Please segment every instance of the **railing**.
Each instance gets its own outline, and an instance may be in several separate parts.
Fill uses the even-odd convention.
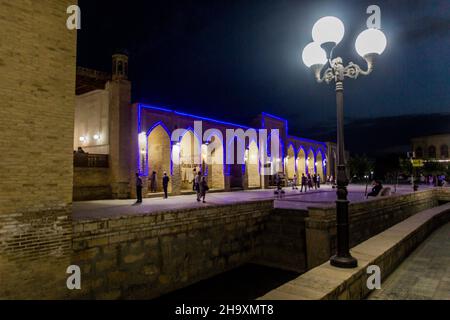
[[[109,167],[108,156],[109,155],[101,154],[94,154],[75,152],[74,154],[74,158],[73,163],[74,167],[92,167],[107,168]]]

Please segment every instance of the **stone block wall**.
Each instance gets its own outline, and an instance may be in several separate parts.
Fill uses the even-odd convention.
[[[422,211],[352,248],[352,253],[358,261],[358,267],[346,269],[332,267],[329,262],[325,262],[295,279],[284,284],[261,297],[262,300],[311,300],[328,299],[335,300],[362,299],[371,293],[367,285],[367,281],[370,275],[366,272],[369,266],[375,265],[380,268],[382,282],[386,279],[406,257],[426,239],[431,232],[450,221],[450,203]]]
[[[304,272],[307,270],[306,251],[305,219],[308,214],[306,210],[299,210],[275,208],[266,220],[266,226],[263,238],[263,249],[260,256],[253,262],[273,267],[298,272]]]
[[[82,270],[82,291],[76,293],[79,297],[103,299],[130,298],[151,298],[182,287],[223,272],[250,261],[262,252],[265,222],[273,207],[273,201],[260,201],[247,203],[167,212],[155,214],[114,219],[104,219],[96,221],[82,221],[74,222],[73,252],[72,263],[80,266]]]
[[[110,199],[112,196],[111,192],[110,177],[110,172],[109,168],[101,168],[75,167],[73,175],[73,201],[95,200],[102,199]]]
[[[69,262],[68,250],[71,244],[70,205],[72,201],[73,133],[75,94],[76,45],[76,31],[66,29],[67,7],[78,2],[64,0],[30,1],[19,0],[15,1],[0,0],[0,28],[2,35],[0,46],[0,233],[0,298],[50,298],[62,295],[61,290],[65,290],[65,272]]]

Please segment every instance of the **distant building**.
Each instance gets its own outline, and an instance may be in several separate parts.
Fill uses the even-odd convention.
[[[450,160],[449,154],[450,138],[450,132],[445,134],[441,134],[426,136],[418,137],[411,139],[412,150],[413,150],[416,159],[421,159],[430,161],[449,162]]]
[[[138,103],[131,104],[131,83],[128,79],[128,56],[122,53],[113,55],[111,74],[83,68],[77,68],[76,100],[73,147],[74,151],[81,147],[84,152],[74,152],[74,200],[82,200],[108,198],[125,198],[133,196],[135,173],[139,172],[144,182],[144,195],[147,191],[148,180],[152,172],[156,170],[158,182],[162,177],[164,170],[170,176],[169,191],[173,194],[192,191],[192,182],[195,172],[201,171],[206,174],[210,188],[221,190],[264,188],[273,184],[275,174],[280,174],[285,182],[304,174],[319,174],[323,182],[327,176],[336,177],[336,144],[332,142],[323,142],[290,135],[288,131],[288,120],[262,112],[247,126],[208,117],[208,110],[202,115],[189,114],[166,108]],[[226,140],[226,129],[244,130],[251,129],[268,129],[268,135],[273,128],[279,130],[280,152],[271,154],[271,143],[267,141],[267,158],[261,159],[260,141],[251,137],[236,138],[234,151],[227,153],[227,147],[234,142]],[[203,131],[212,130],[205,142],[194,129],[194,121],[202,121]],[[186,129],[179,141],[175,142],[171,141],[171,134],[178,129]],[[241,160],[236,159],[237,145],[245,149],[245,155]],[[180,158],[180,163],[176,164],[171,158],[176,152]],[[216,147],[210,155],[207,150],[212,141]],[[223,164],[231,156],[235,157],[234,164]],[[263,168],[268,169],[271,174],[260,174]],[[161,190],[161,183],[157,183],[157,190]]]

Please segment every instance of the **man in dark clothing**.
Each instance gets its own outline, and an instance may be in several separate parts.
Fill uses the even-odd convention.
[[[140,178],[138,173],[136,173],[136,189],[137,199],[136,203],[142,203],[142,179]]]
[[[196,176],[195,175],[194,184],[194,189],[196,192],[197,196],[197,200],[198,202],[202,201],[200,199],[201,196],[200,191],[200,186],[202,175],[200,170]]]
[[[302,173],[301,182],[301,187],[300,192],[304,191],[303,190],[303,187],[306,193],[307,190],[307,177],[303,174],[305,173]]]
[[[193,191],[197,191],[196,178],[197,180],[197,172],[195,167],[193,170],[193,178],[192,182],[193,186]]]
[[[203,203],[207,202],[205,200],[206,193],[209,189],[208,185],[207,184],[206,178],[207,177],[203,176],[199,185],[200,200],[202,197],[203,199]]]
[[[166,172],[164,172],[162,181],[164,193],[164,199],[167,199],[168,197],[168,184],[170,179],[168,178],[170,177],[168,177]]]
[[[156,171],[153,171],[151,175],[150,182],[151,180],[150,186],[150,190],[152,193],[156,193],[156,179],[157,179],[156,175]]]
[[[379,193],[383,187],[382,186],[381,182],[379,181],[374,181],[374,187],[372,188],[372,192],[368,193],[367,197],[371,196],[376,197]]]

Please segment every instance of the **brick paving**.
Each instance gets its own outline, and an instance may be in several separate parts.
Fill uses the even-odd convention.
[[[374,292],[367,299],[390,300],[450,300],[450,223],[447,223],[429,236],[382,284],[381,289]]]

